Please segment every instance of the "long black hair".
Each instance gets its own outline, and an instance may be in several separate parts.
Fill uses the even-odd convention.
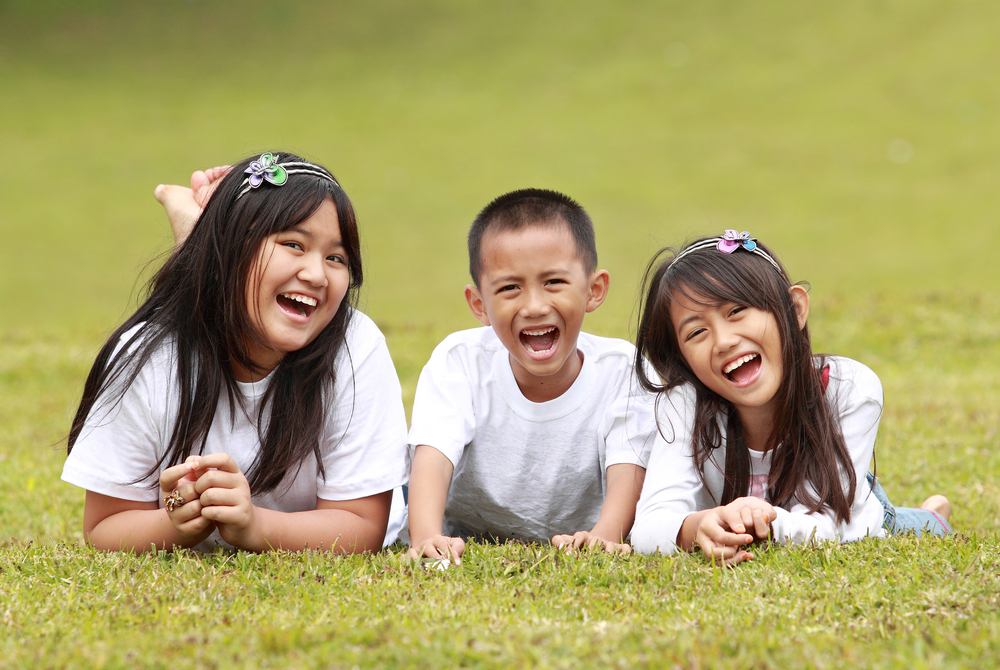
[[[288,174],[288,181],[279,187],[266,183],[237,197],[244,188],[244,171],[257,156],[244,159],[221,181],[186,241],[171,255],[146,286],[146,298],[137,311],[114,332],[99,353],[89,375],[67,441],[71,452],[95,404],[116,405],[154,352],[164,346],[174,347],[179,407],[169,441],[155,465],[140,480],[154,475],[159,469],[181,463],[191,454],[203,452],[212,421],[226,419],[215,414],[223,393],[228,395],[231,423],[244,400],[234,376],[234,365],[256,374],[266,372],[251,358],[251,351],[273,347],[252,321],[247,305],[248,285],[261,277],[254,269],[260,248],[268,236],[292,228],[311,216],[328,198],[335,204],[350,275],[348,291],[332,320],[309,345],[283,356],[261,400],[256,418],[261,448],[245,475],[254,494],[275,490],[288,472],[299,467],[310,455],[315,455],[320,473],[325,476],[320,449],[320,438],[335,377],[335,362],[343,346],[363,278],[359,235],[353,205],[331,173],[318,165],[311,166],[330,178],[303,173]],[[273,152],[283,164],[305,160],[292,154]]]
[[[738,249],[733,253],[722,253],[711,246],[685,253],[686,249],[705,244],[710,238],[699,239],[679,250],[662,248],[648,265],[643,284],[644,302],[638,328],[635,370],[641,386],[652,392],[663,394],[683,384],[690,384],[696,392],[695,424],[693,428],[694,456],[701,479],[705,482],[704,467],[714,450],[724,445],[720,418],[725,419],[727,448],[721,506],[748,494],[750,482],[750,458],[738,413],[731,404],[706,387],[691,370],[681,352],[670,316],[670,304],[678,296],[703,306],[716,306],[731,302],[767,311],[775,317],[780,337],[784,378],[775,396],[777,411],[766,449],[784,445],[773,452],[767,492],[771,504],[786,508],[794,498],[814,512],[830,508],[840,523],[849,521],[857,483],[853,465],[837,420],[824,398],[822,375],[823,359],[816,366],[807,327],[799,328],[798,315],[790,293],[791,281],[771,250],[757,245],[776,262],[777,268],[762,255]],[[661,379],[650,379],[642,362],[645,357]]]

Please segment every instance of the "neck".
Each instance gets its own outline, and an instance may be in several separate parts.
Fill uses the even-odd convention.
[[[744,437],[747,447],[753,451],[764,452],[768,450],[769,446],[767,442],[774,427],[774,411],[767,407],[759,407],[761,408],[743,409],[739,410],[739,417],[744,433]]]
[[[582,369],[583,354],[577,349],[560,371],[552,375],[542,376],[528,375],[509,355],[509,360],[515,379],[521,392],[525,398],[532,402],[539,403],[553,400],[566,393],[578,377]]]

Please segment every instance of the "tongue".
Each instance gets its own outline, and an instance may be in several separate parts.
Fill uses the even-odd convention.
[[[532,335],[522,334],[522,340],[532,351],[537,352],[549,350],[555,343],[558,332],[554,329],[542,335]]]
[[[731,372],[730,375],[734,382],[738,383],[742,383],[748,380],[756,373],[759,368],[761,358],[758,356],[753,359],[745,363]]]
[[[305,305],[297,301],[289,299],[280,295],[278,297],[278,301],[281,306],[287,310],[296,312],[302,316],[306,316],[306,310]]]

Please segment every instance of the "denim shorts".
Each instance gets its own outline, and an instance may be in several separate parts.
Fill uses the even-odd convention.
[[[889,535],[909,533],[943,536],[951,533],[950,527],[946,521],[933,511],[919,508],[895,507],[889,500],[883,488],[873,474],[869,473],[867,479],[876,498],[882,503],[884,510],[883,527]]]

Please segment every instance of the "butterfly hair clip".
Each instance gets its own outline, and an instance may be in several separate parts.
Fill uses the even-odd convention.
[[[250,188],[258,188],[265,180],[276,186],[284,185],[288,178],[285,168],[278,164],[278,156],[270,153],[263,153],[259,159],[251,162],[245,173],[251,175],[248,179]]]
[[[724,253],[731,253],[741,246],[746,250],[752,252],[757,248],[756,238],[751,238],[748,231],[738,232],[735,230],[727,229],[717,245],[718,250]]]

